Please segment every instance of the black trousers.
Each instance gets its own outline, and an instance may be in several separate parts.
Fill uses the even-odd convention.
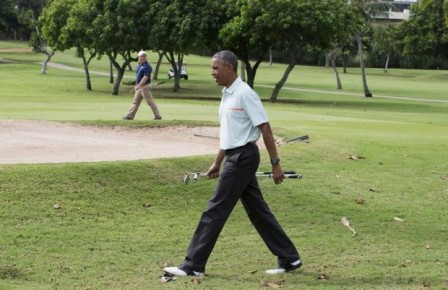
[[[300,258],[294,245],[281,227],[263,198],[255,175],[260,162],[260,156],[258,148],[255,144],[249,143],[245,146],[227,151],[222,171],[213,195],[201,217],[188,248],[186,256],[180,268],[187,272],[195,271],[205,272],[206,263],[214,247],[220,233],[237,202],[240,198],[251,222],[273,255],[277,256],[279,266],[282,267],[288,263],[294,262]]]

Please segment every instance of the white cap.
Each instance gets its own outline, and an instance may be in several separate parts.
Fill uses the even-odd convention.
[[[147,55],[145,51],[142,50],[138,52],[138,57],[142,56],[143,55]]]

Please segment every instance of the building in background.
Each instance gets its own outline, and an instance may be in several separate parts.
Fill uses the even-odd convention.
[[[371,17],[378,22],[389,22],[391,23],[396,22],[400,22],[409,19],[410,14],[411,6],[417,3],[419,0],[396,0],[386,1],[386,0],[379,3],[380,4],[387,4],[388,10],[376,12]]]

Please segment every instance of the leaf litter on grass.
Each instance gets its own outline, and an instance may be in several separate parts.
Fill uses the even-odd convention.
[[[365,157],[358,155],[349,155],[349,159],[353,160],[357,161],[355,160],[360,160],[365,159]]]
[[[264,279],[260,281],[260,285],[266,287],[266,288],[270,288],[277,289],[281,287],[281,285],[286,281],[282,280],[278,280],[274,282],[270,282]]]
[[[356,233],[355,229],[352,228],[347,217],[342,217],[341,222],[344,226],[348,227],[353,233],[352,237],[353,236],[357,235],[356,234]]]

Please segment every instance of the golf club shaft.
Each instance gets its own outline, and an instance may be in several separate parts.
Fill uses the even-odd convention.
[[[197,137],[202,137],[215,139],[219,139],[219,137],[217,136],[206,135],[198,134],[192,134]]]
[[[284,177],[287,178],[298,179],[302,178],[302,175],[298,174],[294,172],[295,173],[290,173],[284,172]],[[257,172],[256,177],[264,177],[271,178],[273,177],[273,173],[269,172]]]
[[[273,174],[273,172],[256,172],[256,175]],[[282,172],[286,175],[287,174],[291,174],[289,175],[294,174],[298,174],[294,171],[286,171]]]
[[[188,185],[190,178],[194,181],[198,180],[200,176],[201,177],[207,177],[209,176],[205,173],[198,172],[196,173],[190,173],[184,176],[184,183]],[[299,174],[298,174],[294,171],[285,171],[284,173],[284,177],[286,178],[297,179],[301,179],[303,175]],[[262,177],[271,178],[273,177],[273,173],[271,172],[256,172],[256,177]]]
[[[284,173],[285,177],[290,178],[297,178],[293,176],[302,176],[294,171],[284,171]],[[256,172],[256,176],[259,177],[271,177],[273,176],[273,172]],[[197,177],[206,177],[209,176],[205,173],[192,173]]]
[[[307,135],[302,135],[304,136],[300,136],[286,141],[288,144],[288,142],[297,141],[305,141],[309,139],[309,136]]]

